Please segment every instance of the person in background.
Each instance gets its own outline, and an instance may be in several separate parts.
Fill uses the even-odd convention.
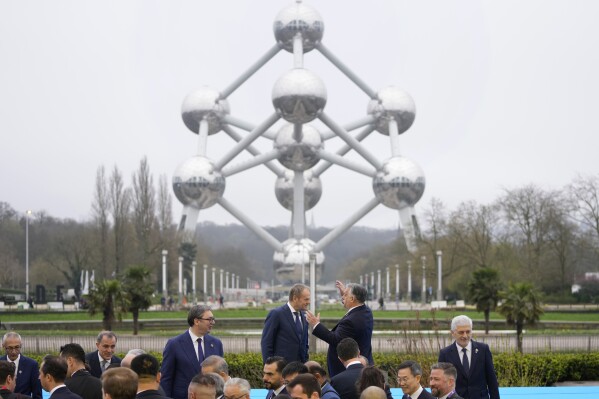
[[[43,359],[39,373],[39,378],[43,389],[50,393],[49,399],[82,399],[80,396],[70,391],[64,383],[67,373],[68,367],[66,361],[62,358],[57,356],[47,355]]]
[[[39,378],[39,367],[37,361],[25,356],[21,352],[23,347],[21,337],[18,333],[11,331],[3,335],[2,342],[2,346],[5,352],[4,356],[0,357],[0,360],[6,360],[14,364],[16,369],[15,373],[16,379],[16,385],[14,389],[14,393],[19,393],[30,396],[34,399],[42,399],[42,387]]]
[[[79,344],[73,343],[64,345],[60,349],[60,356],[67,362],[67,377],[65,380],[65,384],[69,390],[85,399],[102,399],[102,384],[99,378],[92,376],[85,366],[85,352]]]
[[[91,375],[100,379],[101,376],[111,365],[120,366],[121,360],[119,357],[115,356],[117,341],[117,336],[111,331],[101,331],[98,335],[96,341],[96,346],[97,350],[86,354],[86,362],[89,366]]]

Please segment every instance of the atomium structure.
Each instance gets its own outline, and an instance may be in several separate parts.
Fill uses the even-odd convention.
[[[227,87],[221,91],[207,87],[191,92],[182,103],[182,116],[184,124],[198,136],[198,153],[178,166],[173,177],[173,187],[176,197],[184,206],[179,229],[195,231],[199,211],[218,204],[261,238],[274,250],[273,260],[276,277],[283,284],[302,280],[301,274],[311,255],[315,255],[318,280],[324,265],[323,249],[377,206],[381,204],[398,211],[400,223],[408,250],[415,251],[419,233],[414,208],[426,188],[424,173],[416,163],[399,153],[399,136],[410,128],[415,118],[415,105],[409,94],[392,85],[375,92],[345,65],[323,44],[324,21],[315,9],[298,1],[278,12],[273,25],[276,44]],[[373,198],[316,243],[307,236],[306,211],[317,205],[323,190],[320,177],[332,164],[372,178]],[[224,196],[227,177],[263,164],[275,174],[275,194],[279,203],[292,213],[289,238],[282,243],[248,217]],[[227,97],[283,49],[292,54],[292,67],[273,83],[272,94],[273,113],[257,125],[232,117]],[[328,116],[325,110],[327,99],[326,85],[317,75],[304,67],[304,54],[314,50],[319,52],[369,97],[365,115],[362,119],[341,125]],[[207,155],[208,136],[219,133],[228,134],[236,143],[221,159],[211,160]],[[362,142],[373,131],[388,136],[390,143],[390,157],[382,161],[369,152]],[[252,144],[259,136],[273,141],[272,151],[261,152]],[[334,153],[325,151],[325,141],[339,137],[345,144]],[[233,166],[229,163],[244,150],[253,155],[250,160]],[[364,161],[364,165],[343,156],[353,149]],[[321,132],[309,122],[320,120],[331,131]],[[285,121],[276,132],[268,130],[281,120]]]

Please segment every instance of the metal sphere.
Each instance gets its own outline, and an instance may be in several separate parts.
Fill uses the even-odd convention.
[[[367,112],[377,118],[376,124],[376,128],[381,134],[389,135],[389,120],[395,120],[397,124],[399,134],[403,133],[408,130],[413,123],[415,118],[415,105],[411,96],[404,91],[396,87],[391,86],[381,89],[377,94],[377,98],[370,101],[368,105]]]
[[[309,125],[300,125],[286,124],[278,132],[273,145],[280,153],[278,159],[281,164],[290,169],[296,171],[304,171],[314,166],[319,160],[318,153],[324,146],[320,134],[317,129]],[[299,133],[296,137],[295,126],[299,127]]]
[[[322,39],[324,31],[324,23],[318,12],[314,9],[302,3],[296,3],[285,8],[278,13],[273,24],[273,29],[276,41],[282,48],[293,53],[293,40],[297,33],[302,34],[303,50],[304,53],[311,51]]]
[[[272,100],[275,108],[282,118],[289,122],[302,124],[307,123],[315,119],[324,108],[327,100],[327,93],[325,84],[317,75],[305,69],[297,68],[289,71],[279,78],[274,85],[272,92]]]
[[[173,176],[173,190],[178,200],[185,205],[190,205],[198,209],[203,209],[208,208],[215,204],[219,198],[221,198],[225,189],[225,180],[220,171],[215,169],[212,161],[205,157],[201,156],[195,156],[188,159],[178,166]]]
[[[308,277],[310,261],[310,254],[314,248],[315,244],[312,240],[305,238],[300,240],[294,239],[288,239],[283,244],[283,251],[275,251],[273,258],[273,265],[276,277],[282,284],[301,282],[302,264],[304,268],[307,277]],[[324,266],[325,257],[323,252],[316,252],[316,281],[320,279]]]
[[[186,126],[193,132],[199,134],[199,124],[202,119],[208,120],[208,134],[214,134],[221,130],[221,119],[230,112],[229,104],[226,99],[221,99],[220,94],[217,90],[209,87],[204,87],[191,93],[186,96],[183,102],[181,111],[183,120]]]
[[[373,189],[376,196],[383,204],[390,208],[398,210],[409,206],[413,206],[423,195],[425,187],[425,177],[421,168],[414,162],[404,157],[394,157],[385,161],[382,168],[377,173],[373,181]]]
[[[294,172],[287,169],[283,177],[277,178],[275,185],[275,194],[278,201],[284,208],[291,211],[293,210],[294,188]],[[322,184],[320,178],[314,176],[311,170],[303,172],[304,178],[304,209],[307,210],[311,209],[317,204],[321,197],[322,193]]]

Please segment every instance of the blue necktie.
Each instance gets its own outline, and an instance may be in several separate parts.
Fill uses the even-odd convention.
[[[303,329],[299,314],[299,312],[293,312],[295,316],[295,323],[297,332],[300,337],[302,337],[301,336]]]
[[[202,341],[202,338],[198,338],[197,340],[198,346],[198,358],[200,365],[204,360],[204,353],[201,345]]]

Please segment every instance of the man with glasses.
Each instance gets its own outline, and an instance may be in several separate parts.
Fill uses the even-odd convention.
[[[5,351],[6,355],[1,357],[0,360],[7,360],[15,365],[15,375],[16,383],[14,392],[30,396],[34,399],[42,399],[42,389],[39,377],[39,366],[36,361],[21,354],[22,345],[21,336],[15,332],[7,332],[2,339],[2,346]]]
[[[422,367],[416,362],[412,360],[408,360],[401,363],[398,367],[398,384],[404,394],[402,399],[433,399],[433,396],[427,391],[423,389],[421,385]]]
[[[224,356],[223,345],[219,339],[209,334],[215,323],[215,318],[209,306],[197,305],[190,309],[187,320],[189,327],[188,331],[174,338],[169,339],[163,351],[163,358],[161,370],[162,377],[160,384],[167,397],[175,399],[186,399],[188,395],[188,388],[192,378],[201,371],[201,363],[208,357],[212,355]]]
[[[224,390],[224,394],[223,399],[250,399],[250,394],[251,388],[249,383],[247,380],[240,378],[232,378],[225,383]]]

